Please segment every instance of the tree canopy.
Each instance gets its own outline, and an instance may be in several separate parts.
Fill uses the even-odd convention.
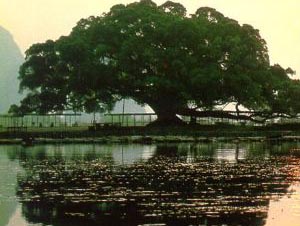
[[[197,115],[204,111],[208,112],[228,103],[236,103],[237,107],[241,105],[250,110],[264,112],[266,116],[275,113],[290,115],[299,112],[300,106],[297,101],[300,90],[299,81],[289,78],[294,72],[290,69],[285,69],[278,65],[270,65],[266,42],[260,35],[258,30],[247,24],[241,25],[236,21],[225,16],[213,8],[205,7],[199,8],[193,15],[188,15],[183,5],[169,1],[159,6],[150,0],[143,0],[127,5],[114,5],[109,12],[99,16],[80,20],[68,36],[64,36],[55,41],[49,40],[45,42],[32,45],[26,52],[26,60],[20,69],[20,90],[28,90],[28,95],[21,102],[19,109],[12,108],[21,112],[41,112],[62,111],[66,109],[90,112],[111,109],[115,102],[123,98],[131,98],[141,104],[148,104],[158,116],[158,120],[171,121],[176,120],[176,114]]]

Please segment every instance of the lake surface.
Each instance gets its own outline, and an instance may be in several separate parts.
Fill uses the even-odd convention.
[[[25,226],[50,225],[54,226],[139,225],[211,225],[276,226],[300,226],[300,143],[269,144],[263,143],[212,143],[207,144],[132,145],[49,145],[28,147],[14,146],[0,146],[0,226]]]

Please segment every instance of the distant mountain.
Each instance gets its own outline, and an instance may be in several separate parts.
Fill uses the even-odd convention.
[[[24,58],[19,48],[15,42],[12,35],[7,30],[0,26],[0,113],[7,113],[8,110],[11,104],[18,103],[22,96],[18,92],[19,86],[19,82],[17,78],[20,65],[24,62]]]

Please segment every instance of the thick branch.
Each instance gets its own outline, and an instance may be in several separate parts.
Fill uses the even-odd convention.
[[[285,113],[281,113],[263,112],[259,112],[241,111],[237,112],[231,111],[198,111],[194,109],[183,109],[179,111],[178,110],[178,114],[184,116],[204,117],[223,118],[231,119],[236,120],[245,120],[254,122],[259,123],[265,123],[266,120],[271,119],[282,117],[283,118],[291,118],[294,116]]]

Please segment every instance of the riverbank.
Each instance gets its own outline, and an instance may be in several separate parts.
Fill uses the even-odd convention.
[[[275,138],[263,137],[202,137],[180,136],[105,136],[103,137],[96,137],[74,138],[34,138],[32,144],[94,144],[135,144],[133,143],[142,144],[147,144],[170,143],[199,143],[222,142],[232,142],[236,143],[243,142],[300,142],[300,136],[284,136]],[[26,144],[22,138],[7,138],[5,139],[0,139],[0,145],[19,144],[19,145]]]
[[[210,126],[184,127],[163,127],[159,128],[139,127],[131,127],[105,128],[95,131],[88,130],[86,127],[54,128],[31,128],[25,131],[8,131],[4,130],[0,131],[0,144],[22,144],[24,140],[33,140],[33,144],[53,144],[60,143],[64,144],[75,143],[137,143],[145,144],[150,143],[177,143],[188,142],[192,143],[203,142],[262,142],[269,141],[273,142],[290,141],[300,141],[300,128],[298,124],[273,127],[230,126],[226,125]]]

